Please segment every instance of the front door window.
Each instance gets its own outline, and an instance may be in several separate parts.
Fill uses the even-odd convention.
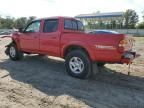
[[[24,32],[34,33],[35,32],[39,32],[40,30],[40,21],[35,21],[31,23],[26,27],[26,28]]]

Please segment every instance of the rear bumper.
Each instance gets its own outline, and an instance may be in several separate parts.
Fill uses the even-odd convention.
[[[121,61],[121,63],[124,63],[131,64],[134,59],[139,56],[141,55],[135,53],[137,52],[134,51],[127,51],[129,52],[125,52],[122,56]]]

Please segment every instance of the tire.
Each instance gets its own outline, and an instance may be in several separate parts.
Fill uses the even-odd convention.
[[[103,67],[106,63],[99,62],[99,63],[96,64],[100,67]]]
[[[66,70],[70,76],[75,77],[80,79],[84,79],[90,77],[91,75],[92,69],[92,65],[90,64],[92,64],[89,58],[84,51],[78,50],[74,50],[76,51],[73,51],[67,54],[69,55],[66,56],[65,63]]]
[[[10,58],[10,59],[15,61],[19,60],[23,58],[23,53],[20,51],[18,49],[16,45],[17,44],[11,43],[8,48],[8,54]]]

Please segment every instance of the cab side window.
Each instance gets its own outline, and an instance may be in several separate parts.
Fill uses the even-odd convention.
[[[34,32],[39,32],[40,30],[40,21],[36,21],[32,22],[28,25],[24,31],[25,32],[33,33]]]
[[[72,29],[73,27],[71,20],[65,20],[64,23],[64,29]]]
[[[64,21],[64,29],[73,30],[84,31],[84,27],[82,23],[81,22],[76,20],[67,19],[65,20]]]
[[[77,30],[78,26],[77,28],[77,24],[76,20],[72,20],[66,19],[64,22],[64,29]]]
[[[44,32],[45,33],[56,32],[58,29],[58,19],[51,19],[49,20],[45,20],[44,25],[43,33]]]
[[[78,30],[83,31],[84,31],[84,27],[82,23],[79,21],[77,22],[78,26]]]
[[[77,21],[75,20],[70,21],[72,22],[73,30],[77,30],[78,29],[77,25]]]

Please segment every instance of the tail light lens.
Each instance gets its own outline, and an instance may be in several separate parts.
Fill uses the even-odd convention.
[[[118,46],[120,47],[118,48],[120,52],[126,51],[125,50],[125,48],[128,43],[129,42],[125,39],[124,39],[120,41]]]
[[[119,42],[119,47],[125,47],[128,43],[128,41],[124,39]]]

